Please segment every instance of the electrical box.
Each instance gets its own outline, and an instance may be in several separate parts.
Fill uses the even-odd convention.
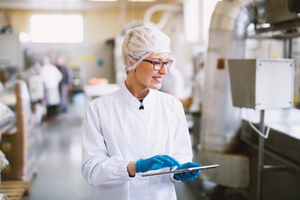
[[[233,105],[235,107],[251,108],[258,110],[263,110],[273,108],[289,108],[293,106],[293,97],[294,75],[294,59],[229,59],[228,61],[230,80]]]

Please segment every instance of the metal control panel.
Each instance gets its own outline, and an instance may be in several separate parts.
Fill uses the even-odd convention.
[[[298,14],[290,11],[291,8],[292,10],[294,6],[295,7],[293,2],[290,1],[292,0],[265,0],[265,11],[266,23],[270,23],[272,24],[281,22],[293,19],[298,18]]]
[[[294,68],[294,59],[230,59],[228,60],[233,106],[245,108],[251,108],[259,110],[263,110],[271,108],[289,108],[293,106]]]

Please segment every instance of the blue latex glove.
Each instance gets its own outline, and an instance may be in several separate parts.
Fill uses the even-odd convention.
[[[155,170],[167,167],[171,167],[180,166],[180,164],[173,158],[167,155],[156,155],[156,156],[146,159],[139,159],[136,163],[136,167],[135,165],[136,172],[146,172],[150,170]]]
[[[175,178],[185,183],[189,182],[193,180],[201,173],[200,170],[196,170],[196,171],[187,172],[175,174],[174,175]],[[189,162],[184,164],[183,164],[179,166],[176,170],[189,168],[196,167],[201,167],[201,165],[196,163]]]

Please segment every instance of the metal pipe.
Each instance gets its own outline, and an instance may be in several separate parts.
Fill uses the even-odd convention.
[[[144,19],[140,20],[134,20],[128,23],[122,27],[121,35],[122,34],[124,34],[127,29],[135,27],[144,25],[145,26],[151,26],[156,28],[162,31],[165,27],[167,29],[163,31],[167,34],[168,34],[173,27],[173,26],[176,21],[177,20],[171,20],[171,26],[169,22],[169,25],[168,23],[170,20],[173,13],[182,12],[182,6],[172,5],[163,5],[159,4],[161,5],[156,5],[149,8],[146,12],[144,16]],[[151,22],[151,18],[154,13],[159,11],[165,11],[158,24]],[[121,9],[121,5],[120,7],[120,11]],[[126,15],[126,10],[125,13]],[[121,17],[122,18],[125,16]]]
[[[232,106],[228,68],[226,66],[226,58],[244,59],[245,55],[245,40],[248,26],[255,21],[255,14],[252,0],[239,0],[231,1],[227,0],[218,2],[212,15],[209,30],[209,39],[207,57],[204,69],[205,69],[205,86],[203,104],[201,134],[201,145],[203,150],[223,153],[235,147],[239,143],[239,138],[237,135],[241,122],[241,116],[240,109]],[[222,64],[223,68],[218,68],[218,63]]]
[[[167,5],[159,4],[161,5],[156,5],[149,8],[146,12],[144,16],[143,23],[143,25],[148,26],[153,26],[160,30],[162,30],[166,25],[168,21],[171,16],[171,13],[169,12],[182,12],[182,6],[172,5]],[[157,24],[151,22],[151,18],[154,13],[158,11],[166,11],[163,16],[159,23]]]
[[[271,151],[267,149],[266,150],[265,148],[264,153],[267,155],[275,159],[280,161],[281,162],[282,162],[287,165],[289,169],[291,169],[292,172],[296,170],[299,171],[300,171],[300,166],[297,164],[279,155],[274,153]],[[253,148],[258,149],[258,145],[257,145],[253,143],[249,140],[243,137],[242,136],[242,140],[246,143]]]
[[[272,172],[285,171],[289,171],[290,169],[289,167],[285,166],[278,166],[268,165],[264,165],[263,168],[263,172]]]
[[[284,57],[287,58],[292,58],[292,39],[290,38],[286,39],[284,41]]]
[[[286,39],[284,40],[289,39],[296,38],[300,37],[300,33],[284,33],[281,31],[277,31],[275,32],[262,34],[260,35],[251,35],[246,38],[253,39],[272,39],[270,38],[275,39]],[[287,58],[286,55],[285,58]]]
[[[259,143],[258,160],[258,166],[257,183],[257,200],[260,200],[262,195],[262,179],[264,163],[264,145],[265,141],[264,137],[260,136],[259,137]],[[264,118],[265,114],[265,110],[261,110],[260,115],[260,130],[263,134],[265,131]]]
[[[258,17],[258,10],[257,5],[255,0],[252,0],[253,8],[254,8],[255,18],[254,23],[255,29],[254,27],[255,31],[257,29]]]

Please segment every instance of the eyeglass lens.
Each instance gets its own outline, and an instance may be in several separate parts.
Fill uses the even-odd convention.
[[[169,60],[165,62],[161,61],[155,61],[153,62],[154,68],[154,70],[161,70],[164,66],[165,65],[167,69],[168,67],[168,70],[171,66],[173,61],[171,60]]]

